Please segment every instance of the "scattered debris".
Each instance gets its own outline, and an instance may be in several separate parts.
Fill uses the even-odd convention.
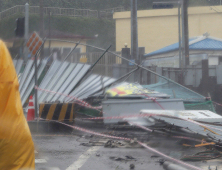
[[[108,157],[111,159],[117,161],[127,161],[123,158],[117,157]]]
[[[160,156],[156,155],[152,155],[151,158],[158,158]]]
[[[214,150],[212,150],[208,151],[200,152],[190,156],[185,156],[181,158],[181,160],[186,161],[200,161],[213,159],[222,157],[222,153],[218,151]]]
[[[164,165],[162,164],[166,161],[163,159],[159,159],[159,161],[157,161],[161,164],[159,165]]]
[[[115,157],[111,156],[110,159],[117,161],[132,161],[132,160],[136,161],[136,159],[131,156],[125,156],[125,158],[117,157]]]
[[[135,165],[134,164],[130,164],[130,169],[134,169],[135,167]]]
[[[91,147],[92,146],[96,146],[92,143],[82,143],[79,145]]]
[[[130,144],[137,143],[137,138],[135,138],[129,142],[132,143]]]
[[[177,152],[175,151],[171,151],[169,155],[170,156],[174,158],[180,158],[182,156],[182,152],[178,151]]]
[[[134,159],[135,161],[135,158],[131,156],[128,155],[124,156],[128,159]]]
[[[112,148],[116,147],[115,142],[113,140],[109,140],[105,143],[104,147],[111,148]]]

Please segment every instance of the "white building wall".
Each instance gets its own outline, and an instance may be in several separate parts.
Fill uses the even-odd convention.
[[[209,59],[208,63],[209,61],[209,65],[218,65],[219,63],[219,61],[218,56],[210,56]]]
[[[144,66],[151,66],[164,67],[168,67],[179,68],[179,56],[168,56],[170,57],[154,58],[147,58],[144,62]],[[194,62],[198,63],[199,62],[204,59],[208,59],[208,55],[206,54],[196,54],[194,55],[190,55],[190,65],[193,65]],[[218,65],[218,56],[212,56],[210,57],[209,58],[209,65]]]

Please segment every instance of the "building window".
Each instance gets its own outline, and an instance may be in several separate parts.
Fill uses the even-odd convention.
[[[219,65],[222,65],[222,56],[220,56],[218,57]]]

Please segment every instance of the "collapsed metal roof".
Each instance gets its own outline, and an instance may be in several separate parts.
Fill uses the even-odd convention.
[[[38,88],[45,90],[43,91],[39,90],[38,97],[39,103],[46,102],[54,102],[58,101],[62,102],[66,101],[67,102],[74,100],[66,95],[74,96],[79,98],[84,99],[108,86],[113,83],[116,79],[108,77],[93,74],[89,76],[81,83],[80,83],[82,79],[90,68],[92,66],[88,64],[63,62],[56,60],[53,61],[48,70],[46,68],[48,59],[43,59],[42,61],[38,60],[38,81],[42,81],[41,82]],[[32,92],[34,88],[35,84],[34,79],[34,61],[29,59],[25,65],[23,60],[19,59],[20,60],[13,60],[19,79],[20,86],[19,89],[22,102],[23,106]]]

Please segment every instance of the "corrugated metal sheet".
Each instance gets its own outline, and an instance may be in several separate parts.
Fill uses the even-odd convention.
[[[28,74],[26,79],[23,85],[20,90],[20,95],[24,94],[24,93],[27,89],[27,88],[29,85],[34,76],[35,71],[35,67],[34,64],[29,73],[30,74]],[[37,61],[37,66],[39,66],[40,62],[40,60]]]
[[[45,87],[44,89],[52,91],[54,86],[56,86],[54,85],[61,80],[59,80],[63,75],[63,74],[69,65],[69,63],[67,62],[63,62],[58,68],[55,73],[51,79]],[[45,101],[45,100],[49,94],[50,93],[43,93],[41,97],[40,96],[39,101],[40,103]]]
[[[20,73],[20,71],[22,67],[24,61],[20,59],[19,59],[16,64],[16,67],[15,68],[18,76]]]
[[[20,83],[19,81],[20,86],[19,87],[19,91],[21,91],[21,87],[22,88],[25,81],[27,77],[34,62],[33,60],[28,60],[25,68],[21,76]]]
[[[26,100],[27,100],[33,89],[35,85],[35,81],[33,76],[32,80],[26,90],[22,93],[21,97],[22,103],[22,105],[24,105]],[[47,59],[44,59],[41,63],[39,68],[38,71],[38,76],[37,74],[38,80],[40,76],[45,68],[47,63]]]
[[[158,116],[159,115],[172,116],[178,118],[184,119],[188,119],[196,121],[206,122],[210,123],[217,122],[222,122],[222,116],[219,115],[215,113],[208,110],[157,110],[152,110],[148,109],[150,110],[141,110],[140,113],[143,114],[153,114]]]
[[[61,84],[60,85],[60,86],[57,92],[60,93],[64,93],[65,90],[69,85],[76,75],[83,66],[83,64],[76,64],[76,65],[70,74],[65,81]],[[60,96],[56,94],[55,94],[51,100],[49,101],[55,101],[60,100],[58,99],[62,96]]]
[[[215,139],[219,139],[222,140],[222,132],[218,130],[212,129],[214,128],[208,128],[215,132],[219,134],[220,135],[217,135],[208,130],[207,130],[203,127],[193,123],[186,121],[177,119],[167,118],[163,117],[155,116],[157,119],[162,120],[170,124],[184,128],[188,130],[193,133],[200,134],[206,136],[210,135],[215,137]],[[216,126],[210,125],[211,126],[211,127],[215,127],[219,129],[221,129],[221,126]],[[202,124],[208,126],[210,126],[205,124]]]
[[[101,90],[114,82],[116,79],[105,77],[104,77],[100,83],[99,85],[92,89],[87,91],[85,94],[78,96],[80,99],[84,99],[93,94]]]
[[[99,81],[100,81],[100,76],[96,75],[91,75],[82,83],[81,84],[81,85],[74,90],[70,95],[74,96],[78,96],[77,95],[85,90],[91,86]]]
[[[89,69],[90,67],[90,65],[84,64],[82,68],[80,69],[76,69],[77,73],[76,71],[76,75],[64,90],[62,93],[67,94],[69,94],[73,89],[76,85],[81,79]],[[60,101],[65,101],[63,100],[67,97],[63,96],[61,96],[57,99]],[[80,65],[78,63],[78,65],[76,67]]]
[[[39,88],[44,89],[48,86],[47,85],[51,80],[54,75],[58,69],[59,65],[60,67],[61,62],[57,60],[54,60],[54,61],[51,65],[49,69],[43,79],[39,86]],[[40,91],[38,93],[38,98],[39,100],[44,92]]]
[[[113,83],[113,82],[117,80],[109,77],[104,77],[97,75],[92,75],[88,77],[83,83],[79,85],[79,87],[75,89],[71,94],[70,92],[70,96],[74,96],[80,99],[83,99],[89,97],[89,96],[94,94]],[[68,102],[72,101],[72,99],[68,98],[66,98],[65,101]]]
[[[213,137],[218,140],[222,140],[222,130],[221,126],[211,125],[205,123],[220,123],[222,118],[221,116],[207,110],[180,110],[175,111],[175,110],[148,110],[141,110],[140,114],[141,113],[149,113],[156,114],[156,115],[151,117],[154,119],[158,122],[160,120],[165,122],[174,126],[177,126],[187,130],[193,133],[199,134],[205,136],[209,136]],[[158,116],[158,114],[173,116],[184,119],[186,119],[198,121],[205,122],[200,124],[188,121],[175,118],[170,118],[162,116]],[[148,117],[146,118],[140,118],[143,119],[149,119]],[[149,126],[148,123],[147,126]]]
[[[74,96],[79,97],[80,97],[86,94],[91,91],[91,92],[95,92],[95,89],[103,84],[104,84],[104,82],[108,81],[109,78],[107,77],[103,77],[103,78],[100,76],[99,75],[97,82],[96,82],[92,84],[90,84],[90,86],[85,89],[85,90],[81,92]]]
[[[59,60],[55,60],[51,65],[45,75],[39,86],[40,89],[48,90],[56,92],[54,94],[43,91],[38,91],[38,102],[41,103],[47,101],[47,102],[60,101],[69,101],[72,99],[65,97],[67,96],[61,94],[72,95],[76,97],[85,98],[93,94],[97,93],[105,87],[109,85],[116,80],[108,77],[104,77],[97,75],[91,75],[81,84],[75,89],[76,86],[90,68],[92,66],[85,64],[77,63],[79,64],[57,61]],[[23,106],[34,88],[35,81],[34,80],[34,76],[35,68],[33,60],[28,60],[25,66],[24,71],[21,77],[20,87],[19,88]],[[41,74],[46,67],[47,59],[44,59],[41,63],[38,59],[38,79]],[[14,64],[16,63],[22,66],[23,60],[14,60]],[[17,68],[21,68],[21,66],[17,66]],[[73,89],[75,90],[72,92]]]
[[[53,89],[53,91],[56,91],[56,93],[59,89],[67,79],[67,78],[72,75],[70,75],[73,69],[75,68],[76,64],[71,63],[67,69],[65,71],[63,75],[64,76],[61,76],[59,81],[58,81]],[[49,94],[46,99],[46,101],[53,101],[53,97],[56,95],[50,94]]]
[[[17,60],[13,59],[14,68],[16,66]]]

